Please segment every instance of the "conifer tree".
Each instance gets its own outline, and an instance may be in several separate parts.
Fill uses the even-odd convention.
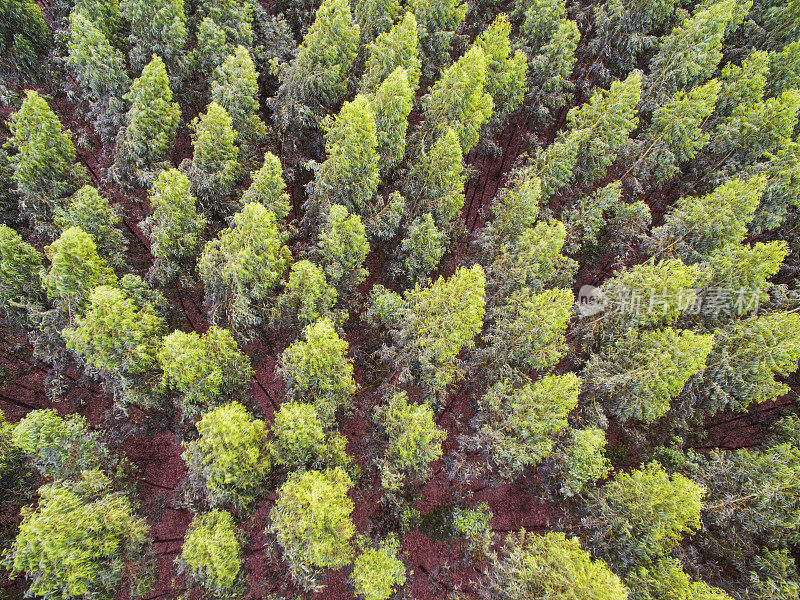
[[[244,193],[241,200],[242,204],[259,203],[274,213],[279,220],[285,218],[291,210],[290,198],[286,190],[286,184],[282,175],[282,166],[279,158],[270,152],[266,152],[264,158],[263,165],[258,171],[251,173],[251,185]]]
[[[134,72],[139,73],[154,55],[161,57],[171,74],[176,75],[175,70],[182,56],[188,35],[185,16],[184,0],[120,0],[120,6],[123,16],[131,23],[131,32],[128,39],[130,46],[130,61]]]
[[[154,262],[149,274],[150,278],[162,284],[169,283],[177,274],[185,282],[191,281],[191,276],[186,276],[184,267],[191,265],[201,240],[201,235],[206,225],[205,217],[196,211],[196,198],[192,195],[188,178],[176,168],[160,172],[150,191],[149,199],[154,211],[145,222],[145,229],[149,234]]]
[[[38,507],[24,507],[19,531],[8,554],[12,577],[24,572],[29,583],[27,594],[50,598],[92,597],[104,600],[110,600],[123,591],[133,597],[142,597],[155,583],[155,559],[146,521],[135,514],[133,505],[125,493],[114,491],[110,482],[99,470],[85,471],[79,481],[54,482],[40,488]]]
[[[378,168],[381,175],[386,176],[402,161],[405,153],[408,118],[412,108],[414,99],[414,91],[409,83],[406,70],[402,67],[398,67],[390,74],[378,88],[370,103],[375,115],[375,119],[378,160]]]
[[[382,487],[388,492],[399,492],[408,480],[423,482],[431,476],[430,464],[442,457],[442,443],[446,437],[446,432],[435,424],[433,409],[423,404],[413,404],[409,402],[405,392],[395,392],[388,398],[387,402],[376,407],[374,414],[374,419],[381,429],[387,448],[378,463]]]
[[[208,212],[225,215],[224,207],[232,203],[225,202],[225,198],[230,195],[239,176],[241,167],[238,161],[239,151],[235,144],[237,134],[232,125],[232,119],[225,109],[214,101],[207,106],[205,115],[201,113],[198,120],[192,122],[193,134],[192,138],[194,153],[190,164],[186,169],[187,175],[191,183],[192,191]]]
[[[58,117],[51,110],[46,100],[35,91],[28,90],[19,110],[11,116],[9,123],[10,137],[6,145],[17,152],[10,157],[10,162],[13,167],[12,181],[16,186],[19,195],[21,212],[29,218],[36,229],[49,233],[53,210],[58,204],[58,200],[74,192],[84,177],[83,169],[76,164],[76,155],[69,131],[64,132]]]
[[[436,270],[442,257],[446,250],[447,236],[437,228],[433,218],[430,213],[425,213],[413,221],[409,227],[407,236],[402,240],[401,249],[404,256],[403,264],[406,277],[413,283],[424,282],[427,276]]]
[[[238,402],[230,402],[204,414],[196,425],[199,436],[197,440],[185,443],[183,457],[189,468],[190,477],[204,484],[208,502],[213,507],[228,505],[241,509],[250,507],[260,492],[263,482],[271,467],[267,443],[267,430],[263,421],[251,417],[246,409]]]
[[[237,140],[245,155],[253,151],[266,135],[267,131],[266,126],[259,117],[258,82],[258,75],[249,52],[244,46],[239,45],[214,72],[211,88],[211,99],[227,111],[231,118],[233,128],[238,134]]]
[[[27,303],[36,300],[41,296],[42,288],[39,276],[42,265],[42,257],[35,248],[23,240],[21,236],[13,229],[3,224],[0,228],[0,310],[5,318],[13,322],[20,324],[24,322],[24,308]]]
[[[600,354],[594,356],[587,367],[587,373],[595,390],[595,395],[604,402],[611,412],[622,421],[633,419],[646,423],[651,423],[665,414],[670,409],[670,401],[676,397],[690,378],[702,369],[713,344],[713,336],[667,328],[662,330],[641,332],[633,331]]]
[[[195,419],[209,409],[220,405],[223,398],[244,394],[251,379],[250,359],[238,349],[236,342],[227,330],[213,326],[201,336],[195,332],[185,333],[181,331],[174,331],[164,338],[157,354],[158,363],[163,373],[162,384],[171,387],[181,394],[179,405],[185,418]]]
[[[288,394],[290,398],[307,400],[313,403],[321,417],[327,422],[333,421],[337,409],[342,407],[349,411],[349,400],[357,389],[353,376],[353,362],[347,358],[348,342],[340,338],[329,318],[321,318],[303,329],[303,340],[294,341],[281,355],[279,371],[286,384]]]
[[[283,243],[286,237],[278,231],[275,215],[261,204],[249,203],[233,217],[234,228],[222,231],[218,238],[206,244],[198,263],[198,272],[204,284],[208,309],[213,323],[226,322],[236,337],[243,340],[250,339],[254,332],[253,328],[262,322],[264,301],[273,295],[291,261],[291,253]]]
[[[422,60],[422,72],[427,79],[432,80],[449,61],[449,52],[454,33],[465,18],[468,8],[466,3],[460,3],[456,0],[447,0],[443,2],[437,2],[433,0],[412,0],[409,7],[413,12],[417,21],[420,52]]]
[[[399,67],[403,67],[406,72],[409,84],[414,94],[418,88],[421,71],[421,65],[418,46],[417,20],[413,12],[406,12],[402,20],[397,23],[388,31],[380,34],[375,41],[368,46],[368,54],[364,71],[360,83],[360,91],[364,94],[372,94],[376,92],[381,84]]]
[[[369,250],[369,246],[364,225],[358,214],[349,215],[344,206],[334,204],[327,213],[319,239],[318,250],[320,261],[330,282],[337,288],[340,297],[352,294],[358,285],[365,280],[369,272],[363,266]]]
[[[278,303],[290,322],[304,326],[314,322],[321,317],[334,318],[333,309],[338,297],[337,291],[327,282],[324,270],[315,264],[307,260],[301,260],[292,264],[287,283],[284,291],[279,298]]]
[[[190,585],[197,586],[212,597],[228,597],[237,593],[237,583],[242,567],[241,543],[238,538],[236,526],[230,513],[223,510],[214,509],[206,513],[195,515],[185,536],[180,557],[175,560],[179,572],[186,573]]]
[[[462,154],[469,152],[478,142],[481,125],[492,115],[494,106],[492,96],[485,91],[488,78],[488,70],[486,54],[481,46],[475,45],[455,63],[446,69],[439,80],[431,87],[430,92],[423,101],[425,120],[425,128],[430,137],[441,136],[451,128],[455,131],[460,143]]]
[[[340,467],[323,472],[317,471],[295,472],[279,489],[277,502],[270,512],[270,523],[268,531],[274,534],[283,551],[284,558],[293,577],[308,590],[319,590],[317,579],[323,570],[341,568],[350,562],[353,552],[349,542],[356,530],[351,518],[354,503],[346,496],[353,483],[348,476]]]
[[[111,265],[115,267],[123,265],[124,259],[124,252],[127,247],[127,243],[122,233],[118,227],[121,221],[119,214],[99,192],[94,186],[85,185],[69,198],[64,209],[57,208],[54,217],[54,221],[57,229],[62,230],[72,227],[78,227],[90,235],[95,243],[99,254]]]
[[[369,99],[359,94],[352,102],[346,102],[335,119],[324,122],[327,159],[315,169],[315,177],[308,206],[314,216],[325,214],[332,204],[342,205],[350,212],[361,213],[374,197],[380,181],[378,169],[377,136],[375,114]]]
[[[164,63],[156,54],[144,68],[140,77],[133,82],[130,90],[124,97],[131,105],[126,117],[126,126],[118,134],[115,151],[115,162],[112,168],[112,175],[116,181],[126,184],[148,185],[155,177],[157,172],[167,167],[167,162],[170,155],[181,113],[178,103],[172,103],[172,92]]]

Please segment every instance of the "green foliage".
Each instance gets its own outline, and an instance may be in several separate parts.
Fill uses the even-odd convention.
[[[408,480],[426,481],[431,475],[430,464],[442,457],[442,443],[446,438],[447,432],[436,425],[433,411],[425,404],[410,404],[405,392],[395,392],[388,399],[386,405],[377,406],[374,413],[374,419],[382,430],[386,445],[385,453],[378,463],[382,486],[387,492],[399,492]]]
[[[627,473],[621,473],[603,487],[598,497],[592,518],[596,526],[593,538],[595,547],[612,565],[623,571],[627,571],[665,553],[679,542],[684,533],[692,533],[699,528],[702,503],[706,489],[679,473],[669,476],[658,462],[651,462],[643,467]]]
[[[564,0],[534,0],[524,1],[518,0],[514,5],[514,19],[521,22],[520,31],[522,39],[529,49],[531,54],[535,54],[553,37],[566,13]]]
[[[552,35],[552,39],[530,60],[528,92],[525,105],[532,104],[539,119],[546,122],[551,112],[563,107],[569,100],[573,85],[569,80],[576,62],[576,51],[581,38],[577,23],[566,19],[561,21]]]
[[[3,224],[0,228],[0,306],[5,317],[15,321],[20,317],[19,312],[27,302],[37,299],[41,292],[41,282],[39,278],[39,273],[42,266],[42,257],[35,248],[23,240],[21,236],[13,229]]]
[[[564,496],[569,497],[578,494],[587,486],[608,475],[612,468],[610,462],[605,456],[606,442],[606,436],[603,430],[595,428],[586,428],[570,430],[572,444],[566,449],[565,456],[566,467],[560,490]]]
[[[415,93],[419,85],[421,66],[418,47],[417,22],[413,12],[406,12],[402,20],[396,24],[388,31],[380,34],[375,41],[368,46],[368,55],[363,75],[360,84],[361,93],[370,94],[376,92],[382,83],[399,67],[404,67],[410,88]]]
[[[186,571],[190,583],[199,587],[207,594],[213,597],[227,598],[235,594],[236,583],[242,566],[241,546],[237,536],[236,526],[229,512],[213,508],[210,512],[194,516],[187,532],[183,544],[180,558],[176,560],[179,569]]]
[[[714,342],[712,335],[704,335],[667,328],[662,330],[638,332],[634,330],[605,350],[602,354],[594,355],[587,367],[587,375],[591,379],[596,395],[620,421],[635,419],[644,423],[651,423],[665,414],[670,409],[670,401],[677,397],[689,379],[703,369]]]
[[[223,398],[246,393],[251,377],[250,359],[239,350],[235,341],[229,331],[212,326],[202,337],[195,332],[186,333],[179,331],[174,331],[164,338],[157,355],[158,362],[163,372],[162,383],[176,390],[182,395],[179,404],[184,416],[189,419],[196,419],[209,408],[219,406]]]
[[[762,101],[769,71],[770,54],[762,51],[753,51],[742,61],[740,67],[730,62],[721,69],[719,80],[721,84],[716,105],[716,114],[729,116],[738,106],[745,106],[752,107]]]
[[[319,589],[315,584],[317,572],[324,569],[338,569],[349,563],[353,552],[349,542],[355,531],[351,517],[353,502],[346,496],[353,482],[340,467],[323,472],[311,471],[293,473],[279,490],[277,502],[270,512],[271,523],[269,529],[276,537],[283,550],[284,557],[294,578],[307,589]]]
[[[551,197],[566,185],[574,180],[578,154],[589,134],[585,131],[578,130],[561,138],[543,150],[537,150],[533,166],[537,175],[541,181],[542,198],[546,199]]]
[[[98,255],[95,243],[89,235],[78,227],[69,227],[62,232],[59,238],[50,245],[45,247],[45,253],[50,262],[50,269],[41,277],[49,299],[55,301],[71,320],[82,311],[93,289],[99,285],[116,283],[116,278],[113,272]]]
[[[79,479],[82,472],[109,466],[110,460],[108,451],[99,439],[99,435],[90,429],[86,421],[81,415],[72,414],[63,419],[54,408],[30,411],[13,429],[12,439],[15,446],[28,455],[37,471],[44,477],[56,480]]]
[[[325,444],[325,427],[326,423],[320,416],[314,404],[298,402],[284,402],[276,413],[272,429],[273,433],[273,455],[277,463],[285,465],[293,470],[309,464],[316,459],[323,449]]]
[[[135,597],[141,597],[151,588],[155,580],[155,563],[146,521],[134,514],[134,507],[124,493],[112,491],[110,481],[98,471],[86,471],[78,482],[55,482],[40,488],[38,507],[24,507],[19,532],[7,556],[13,577],[24,572],[29,582],[27,594],[39,596],[49,600],[78,597],[112,600],[123,590]]]
[[[527,467],[536,467],[553,451],[554,443],[552,438],[567,427],[567,415],[577,405],[582,381],[573,373],[563,375],[547,375],[533,383],[517,387],[511,380],[503,380],[490,387],[478,403],[479,411],[477,428],[478,432],[468,447],[475,445],[486,455],[490,472],[497,475],[502,479],[515,479]]]
[[[512,57],[510,40],[511,24],[507,15],[501,13],[484,32],[480,34],[474,44],[483,50],[486,58],[487,78],[485,90],[493,99],[495,117],[501,121],[521,105],[527,89],[527,77],[528,63],[527,58],[521,50],[516,50]]]
[[[58,230],[62,230],[72,227],[78,227],[91,236],[96,245],[99,254],[105,258],[112,266],[118,267],[124,263],[124,252],[127,247],[127,243],[119,227],[121,219],[118,213],[98,191],[94,186],[86,185],[81,188],[68,200],[65,208],[57,208],[54,215],[54,222]]]
[[[487,580],[482,590],[482,597],[500,600],[627,600],[629,593],[618,577],[602,561],[594,560],[583,550],[577,538],[567,538],[564,533],[554,532],[543,535],[533,535],[522,530],[518,533],[511,533],[506,537],[502,557],[494,560]]]
[[[239,509],[250,507],[261,491],[262,486],[271,466],[267,442],[267,430],[263,421],[251,417],[246,409],[239,402],[231,402],[205,413],[196,425],[200,437],[195,441],[185,443],[183,457],[189,467],[190,475],[202,481],[205,485],[208,503],[213,507],[229,504]]]
[[[266,126],[259,117],[258,82],[258,75],[249,51],[240,44],[215,71],[211,87],[211,99],[227,111],[231,118],[233,128],[238,134],[237,141],[246,153],[251,151],[265,138],[267,131]]]
[[[533,226],[539,214],[539,204],[542,194],[541,181],[527,170],[519,170],[512,173],[509,178],[509,183],[500,192],[491,206],[491,219],[484,229],[480,234],[482,246],[488,246],[490,250],[494,252],[494,247],[501,247],[515,244],[526,228]]]
[[[211,17],[205,17],[200,24],[197,33],[197,46],[190,57],[197,69],[207,77],[212,76],[216,70],[227,58],[231,48],[228,44],[225,31]]]
[[[241,200],[242,204],[259,203],[275,214],[278,220],[285,218],[291,210],[290,198],[286,190],[286,184],[283,178],[280,159],[270,152],[265,152],[263,166],[257,171],[251,173],[251,185],[244,193]]]
[[[622,203],[622,187],[621,182],[617,181],[598,189],[590,195],[581,197],[568,209],[563,212],[561,216],[568,233],[564,248],[572,255],[578,254],[583,250],[589,251],[599,249],[600,235],[606,223],[606,214],[611,212]]]
[[[10,136],[5,146],[17,151],[9,159],[13,168],[12,180],[19,194],[21,211],[36,225],[41,222],[40,229],[50,220],[53,207],[57,205],[57,200],[74,192],[83,177],[83,171],[76,163],[76,154],[69,132],[64,132],[58,117],[51,110],[46,100],[35,91],[27,90],[21,108],[12,115],[9,121]]]
[[[208,211],[224,215],[225,197],[229,196],[240,175],[241,166],[238,161],[239,149],[235,145],[237,134],[232,125],[232,119],[225,109],[215,102],[207,105],[207,112],[199,116],[198,120],[192,123],[193,134],[192,138],[194,153],[191,163],[187,170],[187,175],[191,183],[192,191]]]
[[[343,294],[353,291],[360,283],[364,281],[368,273],[367,269],[363,267],[369,248],[366,232],[360,216],[356,214],[350,215],[344,206],[333,204],[327,214],[320,236],[318,252],[320,257],[320,261],[331,283]]]
[[[302,340],[295,341],[285,350],[280,359],[280,373],[286,383],[288,396],[295,399],[307,399],[314,404],[322,418],[327,422],[332,421],[338,408],[342,407],[349,409],[349,400],[357,389],[353,376],[353,363],[347,358],[348,342],[339,337],[330,318],[320,318],[314,323],[305,327]]]
[[[464,19],[468,8],[466,3],[460,3],[456,0],[411,0],[409,7],[413,12],[417,20],[419,45],[422,58],[422,72],[427,79],[434,79],[439,72],[450,60],[449,53],[451,42],[455,32]]]
[[[424,282],[427,276],[436,270],[442,257],[446,250],[447,239],[445,234],[439,231],[430,213],[425,213],[413,221],[409,227],[407,236],[402,240],[401,249],[405,257],[403,262],[407,278],[413,283]]]
[[[31,79],[40,73],[41,66],[40,61],[51,48],[53,40],[41,8],[32,0],[8,0],[0,4],[0,58],[0,64],[8,62],[12,68],[25,79]]]
[[[184,0],[120,0],[120,6],[123,16],[131,23],[131,32],[128,39],[130,46],[130,60],[134,71],[138,73],[155,55],[161,57],[172,71],[177,65],[182,56],[188,35],[184,5]]]
[[[190,264],[198,249],[206,222],[205,217],[198,213],[196,207],[196,198],[192,195],[188,178],[176,168],[160,172],[150,191],[149,198],[154,213],[145,221],[145,229],[149,234],[151,245],[150,251],[155,261],[149,274],[152,279],[163,284],[168,283],[177,275],[186,280],[190,278],[183,275],[184,266]]]
[[[387,175],[402,161],[405,153],[408,118],[412,108],[414,99],[414,90],[409,83],[407,71],[402,67],[398,67],[390,74],[378,88],[371,100],[371,105],[375,115],[377,150],[379,157],[378,166],[380,174]]]
[[[253,36],[252,26],[253,22],[253,3],[247,0],[199,0],[198,5],[198,15],[201,19],[210,18],[222,29],[229,44],[237,46],[251,47]]]
[[[798,367],[797,362],[800,357],[800,315],[794,313],[779,312],[764,316],[754,316],[730,324],[718,330],[715,334],[714,346],[708,358],[700,392],[704,411],[713,413],[728,407],[740,411],[746,411],[751,404],[772,400],[788,391],[788,386],[774,379],[775,375],[785,376],[796,371]]]
[[[154,54],[152,59],[144,68],[140,77],[134,81],[129,92],[124,97],[131,105],[126,116],[126,125],[117,136],[115,152],[115,162],[112,168],[112,176],[120,183],[137,183],[141,185],[148,185],[159,171],[168,167],[168,159],[171,152],[181,114],[178,104],[172,102],[172,92],[164,63],[160,57]]]
[[[368,548],[360,553],[356,558],[354,562],[352,577],[356,595],[363,600],[386,600],[391,596],[396,586],[403,586],[406,580],[406,567],[397,556],[400,545],[399,541],[392,535],[381,542],[378,548]]]
[[[785,46],[779,53],[771,53],[769,56],[769,81],[767,85],[767,91],[770,96],[775,97],[790,89],[800,89],[800,39]]]
[[[366,96],[359,95],[351,102],[346,102],[335,119],[324,121],[327,160],[315,168],[312,196],[308,203],[320,213],[325,213],[330,206],[338,204],[355,213],[362,211],[371,201],[375,195],[380,181],[378,169],[377,136],[375,113],[370,101]]]
[[[368,46],[380,34],[390,30],[401,11],[401,0],[358,0],[354,3],[353,14],[354,20],[360,27],[360,47]]]
[[[446,134],[452,128],[458,137],[462,154],[466,154],[478,143],[480,126],[492,115],[494,105],[492,96],[484,91],[488,80],[487,58],[481,46],[476,44],[452,65],[446,69],[439,80],[431,87],[430,92],[423,100],[425,127],[433,137]]]
[[[206,244],[198,264],[198,271],[205,287],[206,299],[213,323],[225,322],[239,339],[249,339],[253,334],[253,328],[261,322],[261,310],[266,299],[273,295],[291,261],[291,253],[283,243],[286,237],[278,231],[275,215],[261,204],[249,203],[233,217],[233,228],[222,231],[218,238]]]
[[[286,288],[279,298],[279,305],[293,323],[298,323],[304,326],[314,322],[321,317],[333,318],[333,309],[339,294],[326,280],[325,273],[322,268],[307,260],[301,260],[292,264]]]
[[[626,578],[626,582],[636,597],[645,600],[731,600],[731,596],[719,589],[714,588],[703,582],[692,582],[677,560],[669,558],[662,558],[652,564],[639,568]]]

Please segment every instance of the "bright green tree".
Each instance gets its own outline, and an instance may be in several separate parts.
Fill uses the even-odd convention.
[[[211,597],[227,598],[236,594],[236,586],[242,566],[241,544],[238,538],[236,526],[230,513],[223,510],[214,509],[206,513],[197,515],[193,519],[185,536],[180,557],[175,560],[180,572],[185,572],[190,585],[199,587]]]
[[[41,294],[42,289],[39,275],[42,265],[42,257],[35,248],[23,240],[21,236],[13,229],[3,224],[0,228],[0,308],[4,316],[15,322],[19,322],[23,317],[22,311],[27,303],[37,299]]]
[[[233,47],[240,45],[249,48],[253,42],[254,4],[246,0],[198,0],[198,15],[200,19],[210,18],[221,27],[229,44]]]
[[[321,263],[330,281],[339,291],[340,295],[345,295],[352,292],[368,275],[367,269],[363,266],[369,250],[369,245],[366,235],[366,231],[360,216],[356,214],[349,215],[347,210],[344,206],[333,204],[327,213],[319,239],[318,248]]]
[[[420,51],[422,58],[422,73],[429,79],[434,79],[440,71],[450,60],[449,53],[451,42],[455,32],[464,19],[468,8],[466,3],[461,3],[457,0],[446,0],[442,2],[434,0],[412,0],[409,7],[414,13],[418,26],[418,35]]]
[[[566,15],[566,9],[564,0],[527,0],[515,2],[513,16],[515,20],[521,23],[520,30],[522,40],[532,56],[537,54],[540,50],[554,35]]]
[[[149,275],[153,280],[163,284],[170,282],[177,275],[185,282],[190,281],[191,277],[184,274],[185,267],[191,264],[200,245],[202,233],[206,226],[206,218],[197,212],[196,199],[192,194],[188,178],[177,169],[169,169],[161,172],[153,183],[149,196],[153,212],[144,223],[144,228],[149,235],[151,244],[150,250],[154,260]]]
[[[253,328],[262,321],[262,308],[265,300],[273,295],[291,261],[291,253],[283,243],[286,237],[278,231],[275,215],[261,204],[249,203],[232,218],[235,227],[222,231],[218,238],[206,244],[198,264],[198,271],[203,282],[210,314],[214,323],[226,322],[237,337],[247,339],[253,335]]]
[[[351,360],[347,358],[348,342],[339,337],[330,319],[320,318],[314,323],[305,327],[302,340],[295,341],[281,354],[279,371],[286,384],[289,397],[295,399],[304,399],[313,403],[321,416],[327,422],[332,421],[338,408],[343,407],[348,410],[351,396],[356,392],[357,387],[353,378],[353,365]]]
[[[280,488],[277,501],[270,513],[270,523],[268,531],[274,534],[283,550],[284,557],[294,578],[307,589],[317,589],[316,576],[321,570],[341,568],[350,562],[353,552],[350,542],[355,530],[351,517],[353,502],[346,496],[353,483],[340,467],[323,472],[311,471],[293,473]]]
[[[118,182],[148,185],[163,168],[168,168],[168,159],[171,152],[181,114],[178,104],[172,102],[172,93],[164,63],[160,57],[154,54],[152,59],[144,68],[140,77],[133,82],[130,90],[124,97],[131,105],[126,116],[126,125],[117,136],[115,152],[115,162],[112,168],[112,175]]]
[[[402,20],[397,23],[388,31],[380,34],[374,42],[369,45],[365,69],[360,84],[360,92],[366,94],[374,94],[381,84],[399,67],[403,67],[406,72],[409,86],[415,94],[419,84],[421,65],[418,46],[417,21],[413,12],[406,12]]]
[[[130,46],[130,60],[134,71],[139,72],[151,59],[154,54],[161,57],[172,73],[182,57],[188,34],[187,30],[184,0],[121,0],[120,5],[123,16],[131,23],[131,32],[128,39]]]
[[[427,405],[410,403],[405,392],[395,392],[390,396],[385,404],[378,405],[374,412],[374,419],[382,431],[386,444],[385,452],[378,462],[382,486],[388,492],[399,492],[407,481],[412,480],[423,482],[431,476],[431,463],[442,457],[442,444],[448,433],[436,425],[432,409]]]
[[[282,175],[282,166],[279,158],[270,152],[266,152],[264,158],[263,166],[257,171],[251,173],[251,185],[244,193],[241,200],[242,204],[255,203],[260,203],[275,214],[278,219],[286,218],[291,210],[290,198],[286,190],[286,184]]]
[[[560,492],[567,497],[573,496],[581,492],[584,488],[609,474],[612,469],[610,462],[605,456],[606,442],[606,435],[602,429],[591,428],[570,430],[571,444],[564,453],[565,468],[562,477]]]
[[[9,71],[28,80],[36,77],[41,74],[41,66],[44,58],[52,46],[53,38],[42,10],[33,0],[9,0],[0,5],[0,63],[5,71]]]
[[[307,465],[314,461],[323,449],[325,444],[325,428],[326,424],[320,416],[314,404],[299,402],[284,402],[276,413],[272,429],[273,433],[273,453],[276,463],[285,465],[291,469],[296,469]]]
[[[142,597],[155,583],[155,562],[147,522],[135,514],[133,505],[124,493],[114,491],[109,480],[97,470],[84,472],[80,481],[53,482],[40,488],[38,506],[24,508],[18,534],[8,554],[12,577],[24,572],[29,582],[27,594],[50,599],[73,598],[96,598],[100,600],[111,600],[124,591],[134,597]]]
[[[195,419],[209,409],[220,405],[223,398],[245,394],[251,379],[250,359],[239,350],[235,341],[228,330],[213,326],[201,336],[194,332],[186,333],[179,331],[174,331],[164,338],[157,355],[158,362],[163,372],[162,383],[178,391],[181,395],[179,405],[187,419]]]
[[[301,260],[292,264],[288,280],[284,291],[279,298],[278,303],[291,323],[298,323],[304,326],[309,324],[321,317],[333,318],[333,308],[338,297],[337,291],[326,281],[324,269],[307,260]]]
[[[368,548],[362,551],[355,559],[351,576],[356,594],[361,600],[387,600],[392,594],[394,589],[399,586],[403,586],[406,580],[406,568],[403,562],[397,556],[400,544],[393,534],[382,540],[377,548]]]
[[[565,250],[573,256],[584,251],[588,253],[598,249],[601,234],[606,224],[606,214],[610,213],[622,203],[622,185],[620,181],[616,181],[596,190],[590,195],[581,197],[574,201],[571,207],[562,212],[561,217],[567,230],[567,239],[565,243]]]
[[[700,581],[692,582],[681,566],[680,562],[673,558],[662,558],[655,562],[639,568],[626,578],[626,583],[636,597],[645,600],[732,600],[731,596],[719,589]]]
[[[414,91],[409,82],[406,70],[402,67],[397,67],[384,81],[378,88],[371,100],[371,106],[375,115],[377,150],[379,156],[378,167],[380,173],[386,177],[402,160],[405,153],[408,118],[412,108],[414,99]]]
[[[438,229],[431,214],[426,212],[412,222],[408,229],[408,233],[401,243],[401,249],[404,256],[403,263],[406,277],[413,283],[424,282],[428,275],[436,270],[442,257],[446,250],[447,238],[445,234]]]
[[[549,42],[531,59],[528,70],[529,74],[528,92],[525,105],[531,104],[534,110],[534,114],[540,122],[547,122],[551,112],[561,108],[569,101],[573,85],[569,80],[576,62],[576,51],[581,38],[577,24],[573,21],[565,19],[560,21]]]
[[[262,486],[271,466],[267,440],[267,430],[263,421],[252,418],[246,409],[239,402],[230,402],[204,414],[196,425],[199,436],[197,440],[185,443],[183,457],[189,468],[190,476],[204,484],[208,502],[213,507],[228,505],[241,509],[250,507],[260,493]]]
[[[367,46],[380,34],[390,30],[401,13],[401,0],[358,0],[354,3],[353,14],[354,21],[360,26],[360,47]]]
[[[190,58],[195,68],[207,78],[211,77],[228,56],[231,49],[229,45],[225,31],[211,17],[205,17],[201,22],[197,32],[197,45]]]
[[[771,96],[775,97],[790,89],[800,89],[800,39],[799,39],[787,45],[779,52],[769,54],[769,81],[767,84],[767,93]]]

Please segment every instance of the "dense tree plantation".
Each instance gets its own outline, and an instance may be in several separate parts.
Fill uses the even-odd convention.
[[[95,600],[800,600],[800,2],[796,0],[275,0],[0,0],[0,599]]]

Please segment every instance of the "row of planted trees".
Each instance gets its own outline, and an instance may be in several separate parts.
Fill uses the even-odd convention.
[[[6,319],[28,331],[36,357],[61,374],[74,361],[102,382],[123,414],[179,412],[187,478],[180,495],[193,516],[176,564],[190,586],[216,598],[244,593],[245,525],[259,503],[269,502],[268,555],[282,557],[300,591],[320,590],[327,570],[347,567],[355,593],[369,600],[386,600],[409,581],[399,539],[412,528],[459,540],[463,558],[482,575],[471,587],[450,592],[507,600],[562,598],[653,599],[796,598],[800,584],[792,552],[797,543],[799,451],[796,417],[783,418],[750,450],[702,452],[705,420],[723,411],[744,412],[786,394],[800,354],[800,318],[796,313],[796,250],[800,28],[791,6],[724,0],[683,8],[673,3],[518,1],[505,14],[486,4],[325,0],[319,7],[278,2],[273,16],[252,2],[54,2],[45,16],[32,2],[17,0],[0,9],[15,15],[0,25],[2,63],[12,90],[28,86],[11,118],[2,170],[19,209],[0,230],[0,298]],[[14,425],[3,423],[3,470],[12,479],[30,464],[41,479],[38,507],[27,508],[5,559],[12,574],[26,574],[31,595],[111,597],[123,586],[140,596],[153,584],[154,564],[147,528],[123,482],[132,468],[82,418],[35,410]],[[486,214],[488,224],[469,240],[462,222],[467,155],[491,155],[511,118],[535,134]],[[556,533],[511,532],[499,546],[488,505],[475,503],[473,488],[525,480],[541,500],[559,506]],[[68,132],[43,93],[59,68],[71,76],[71,102],[93,130],[106,178],[90,180]],[[242,345],[276,331],[287,340],[273,345],[287,397],[271,416],[248,399],[253,367]],[[126,197],[146,208],[139,227],[153,261],[148,273],[132,274],[121,219],[134,217],[112,201]],[[169,301],[201,287],[211,327],[202,332],[177,330]],[[414,507],[420,487],[433,473],[448,480],[454,503],[424,515]],[[354,492],[374,483],[380,489],[381,516],[358,536],[353,519]],[[340,427],[353,412],[370,421],[369,450],[366,463],[354,461]],[[606,310],[588,315],[574,310],[576,281],[595,275]],[[462,423],[441,427],[459,387],[473,399]],[[175,142],[189,133],[193,156],[186,158]]]

